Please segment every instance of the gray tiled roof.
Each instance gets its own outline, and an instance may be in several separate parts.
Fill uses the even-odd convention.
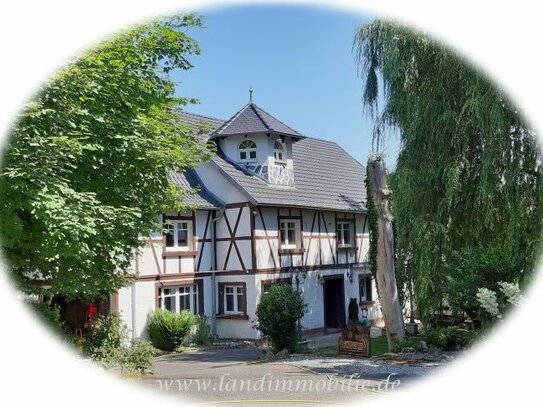
[[[365,211],[365,203],[366,199],[364,182],[365,174],[365,168],[349,154],[334,142],[307,137],[293,143],[294,181],[295,187],[286,187],[271,185],[258,176],[229,159],[220,151],[211,159],[220,169],[247,197],[253,204],[276,206],[289,206],[326,209],[342,211]],[[218,119],[204,116],[183,113],[184,117],[196,123],[206,121],[218,128],[225,122]]]
[[[230,119],[226,122],[211,135],[210,139],[233,134],[244,134],[264,132],[272,132],[283,135],[287,135],[296,139],[305,138],[299,133],[271,115],[253,103],[250,103],[245,106]]]
[[[294,188],[271,185],[258,176],[232,161],[220,153],[213,158],[213,162],[244,191],[247,197],[255,204],[277,206],[290,206],[310,208],[318,208],[342,211],[365,211],[365,188],[364,184],[365,168],[337,144],[333,142],[308,137],[293,144],[294,180]]]
[[[180,114],[182,121],[183,121],[189,124],[195,125],[199,125],[203,123],[208,123],[212,128],[212,133],[218,128],[224,124],[224,120],[219,119],[215,118],[182,111]]]
[[[184,202],[190,207],[202,209],[218,209],[224,207],[224,203],[222,202],[202,184],[202,183],[196,172],[192,169],[188,169],[183,173],[170,173],[170,181],[174,184],[189,189],[193,189],[195,193],[187,194],[184,198]]]

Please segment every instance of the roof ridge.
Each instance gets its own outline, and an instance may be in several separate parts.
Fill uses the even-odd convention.
[[[281,120],[276,117],[257,105],[255,103],[255,107],[256,107],[265,113],[273,118],[284,126],[301,136],[305,136],[301,134],[301,133],[285,123]],[[260,117],[260,114],[257,115]]]
[[[207,119],[215,120],[220,121],[224,123],[225,121],[226,120],[210,116],[194,113],[183,110],[181,110],[181,112],[188,115],[195,116]]]
[[[199,185],[200,189],[200,193],[205,193],[209,194],[210,197],[215,200],[215,204],[220,204],[217,206],[222,207],[224,207],[224,202],[208,189],[203,182],[194,168],[188,168],[186,173],[190,173],[194,177],[197,184]]]
[[[214,133],[215,134],[221,134],[237,117],[241,115],[241,113],[245,111],[250,104],[248,104],[243,107],[235,114],[228,120],[221,125]]]
[[[257,108],[260,109],[257,105],[251,102],[250,105],[252,109],[257,116],[268,130],[274,130],[266,121],[261,115],[258,111]],[[280,121],[277,119],[276,119],[276,120]],[[261,110],[263,110],[262,108]]]

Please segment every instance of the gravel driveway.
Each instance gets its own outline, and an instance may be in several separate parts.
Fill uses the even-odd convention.
[[[283,361],[271,362],[287,364],[304,368],[316,373],[341,378],[352,377],[354,384],[363,382],[370,383],[369,389],[388,391],[413,381],[432,372],[456,359],[460,355],[456,353],[450,353],[437,355],[416,353],[417,354],[400,354],[386,358],[376,357],[357,359],[357,358],[310,355],[291,355]],[[390,383],[385,389],[382,385],[385,381]]]

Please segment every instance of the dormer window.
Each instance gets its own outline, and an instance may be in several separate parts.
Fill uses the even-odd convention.
[[[274,158],[276,162],[284,162],[284,148],[283,143],[282,143],[278,140],[276,140],[274,144]]]
[[[256,151],[257,147],[255,142],[249,139],[246,139],[240,143],[238,148],[239,154],[239,160],[245,162],[257,161],[256,160]]]

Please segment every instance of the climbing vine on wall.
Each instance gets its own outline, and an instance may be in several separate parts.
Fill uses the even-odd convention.
[[[371,274],[376,282],[377,258],[377,242],[378,238],[377,221],[377,213],[373,199],[371,183],[368,168],[370,164],[369,160],[366,169],[365,185],[366,189],[366,198],[367,220],[370,241],[369,244],[369,250],[368,261],[370,266]]]

